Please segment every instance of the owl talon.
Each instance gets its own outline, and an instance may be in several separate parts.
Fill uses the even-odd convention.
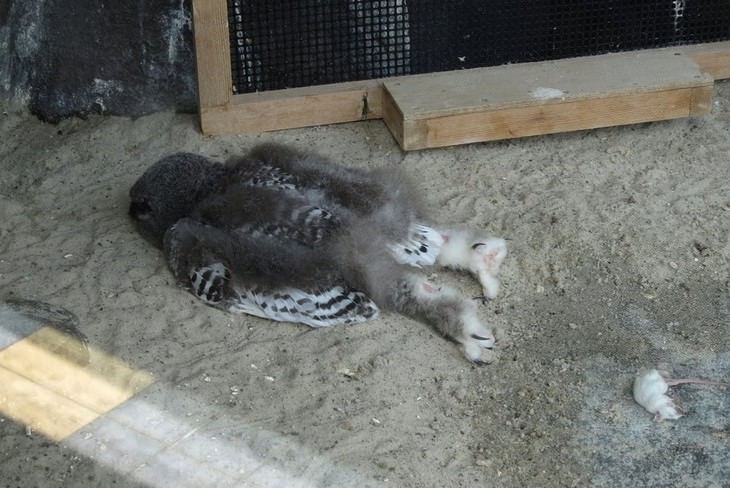
[[[461,317],[463,325],[463,338],[464,352],[466,356],[470,361],[475,362],[483,361],[487,351],[492,349],[496,341],[494,337],[490,331],[480,323],[473,308],[471,306]]]
[[[482,305],[485,306],[489,304],[491,300],[490,298],[484,295],[480,295],[472,298],[472,300],[476,301]]]

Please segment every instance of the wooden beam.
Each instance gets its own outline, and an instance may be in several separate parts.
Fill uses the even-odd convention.
[[[55,440],[63,438],[124,402],[154,381],[153,376],[147,372],[135,369],[101,350],[90,348],[90,365],[79,364],[78,348],[73,343],[74,339],[51,327],[44,327],[0,351],[0,412],[28,425]]]
[[[192,0],[195,52],[197,72],[199,109],[201,114],[213,107],[227,106],[232,95],[232,73],[230,53],[227,0]],[[203,132],[207,132],[202,120],[201,124]]]
[[[688,117],[695,117],[705,115],[711,111],[713,95],[714,95],[714,84],[703,86],[693,88],[691,92],[689,112]],[[684,117],[682,114],[680,117]]]
[[[630,95],[556,104],[549,104],[431,118],[426,120],[408,121],[403,129],[405,136],[399,142],[404,149],[408,150],[437,147],[580,130],[684,117],[689,116],[691,103],[696,89],[679,89],[662,92],[639,93]]]
[[[382,98],[382,114],[384,122],[391,132],[402,148],[402,142],[404,138],[404,132],[403,113],[398,106],[390,92],[384,88]]]
[[[356,82],[236,95],[225,105],[201,108],[201,124],[205,134],[216,134],[266,131],[355,121],[382,117],[382,86],[378,80],[372,81]]]
[[[408,150],[610,126],[698,115],[709,112],[713,83],[712,78],[701,71],[689,57],[671,52],[644,51],[590,57],[413,76],[384,82],[387,103],[393,103],[395,107],[384,107],[385,121],[402,147]]]
[[[98,418],[99,414],[57,393],[29,380],[22,375],[0,366],[0,412],[21,424],[25,425],[55,441],[59,441]]]

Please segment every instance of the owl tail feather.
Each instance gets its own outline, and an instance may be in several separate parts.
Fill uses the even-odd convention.
[[[375,303],[362,292],[339,286],[305,290],[291,288],[285,288],[276,290],[250,289],[242,289],[236,286],[234,296],[228,303],[228,311],[235,313],[244,313],[272,320],[306,324],[312,327],[324,327],[342,324],[352,324],[362,322],[377,317],[379,310]]]

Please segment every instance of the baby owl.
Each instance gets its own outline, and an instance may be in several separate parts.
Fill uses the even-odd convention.
[[[130,189],[130,214],[142,234],[163,250],[170,268],[178,280],[203,302],[232,312],[320,327],[360,322],[377,317],[380,309],[393,310],[426,323],[462,345],[467,359],[480,363],[495,343],[492,333],[478,320],[475,301],[461,296],[455,289],[429,281],[419,269],[441,266],[472,272],[482,285],[484,298],[495,298],[499,285],[496,275],[507,252],[506,241],[469,230],[437,226],[428,221],[411,186],[398,173],[391,170],[366,171],[339,166],[319,156],[274,144],[263,144],[224,165],[191,153],[179,153],[163,158],[147,170]]]

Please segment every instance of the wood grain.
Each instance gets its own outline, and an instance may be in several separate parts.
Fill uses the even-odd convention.
[[[702,71],[707,73],[715,80],[730,79],[730,41],[724,41],[724,42],[706,43],[687,46],[680,46],[671,50],[682,53],[690,57],[699,67]]]
[[[646,93],[599,99],[531,106],[447,116],[406,122],[404,128],[403,148],[407,150],[428,148],[563,132],[661,120],[689,116],[693,89],[679,89],[662,92]]]
[[[61,440],[98,417],[98,413],[38,384],[15,372],[0,366],[0,412],[21,424],[28,426],[53,440]]]
[[[226,0],[192,0],[195,52],[197,71],[199,110],[203,111],[211,107],[217,107],[227,105],[232,95],[232,69],[231,69],[227,3]]]
[[[201,124],[204,134],[218,134],[244,132],[257,132],[318,125],[348,122],[382,117],[382,88],[378,82],[356,82],[352,83],[284,90],[270,92],[236,95],[232,97],[229,104],[215,107],[201,108]]]
[[[407,150],[544,134],[700,115],[709,111],[714,81],[688,57],[670,52],[640,52],[498,67],[417,76],[385,82],[387,104],[393,104],[394,108],[384,108],[387,124],[403,148]]]
[[[53,439],[59,439],[119,405],[153,382],[154,378],[148,373],[131,367],[113,356],[94,348],[90,348],[91,362],[85,366],[79,366],[76,355],[65,357],[63,350],[53,349],[56,344],[73,340],[52,327],[43,327],[29,336],[0,351],[0,371],[4,376],[0,381],[0,409],[6,414],[36,428]],[[73,353],[74,348],[66,348]]]

